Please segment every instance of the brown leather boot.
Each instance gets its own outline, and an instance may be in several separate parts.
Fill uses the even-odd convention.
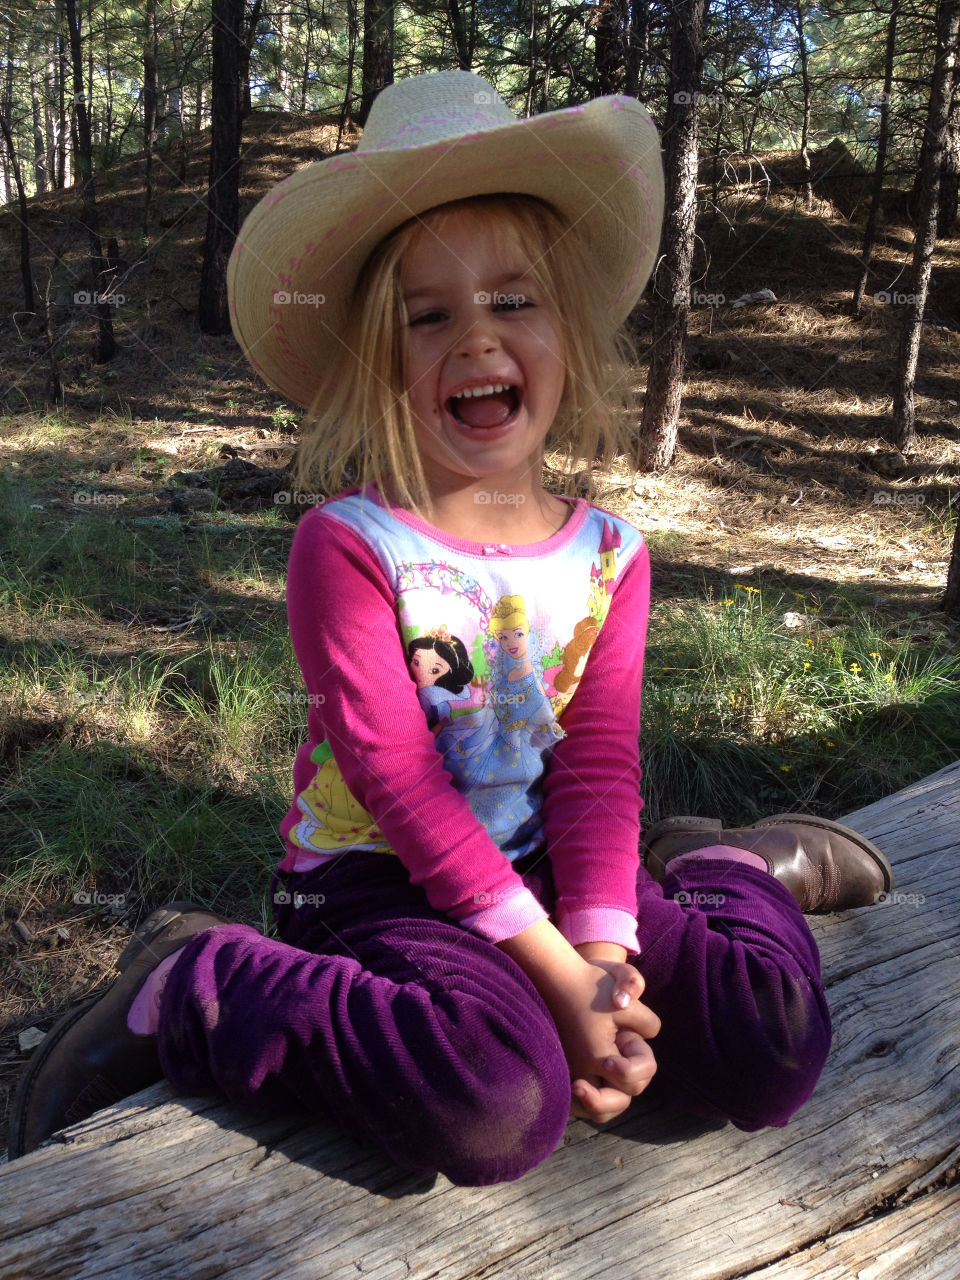
[[[66,1014],[45,1037],[32,1056],[19,1083],[10,1118],[8,1151],[11,1160],[32,1151],[53,1133],[164,1078],[155,1035],[136,1035],[127,1028],[127,1014],[145,979],[158,963],[199,933],[230,922],[191,903],[178,902],[154,911],[142,924],[116,963],[123,974],[103,995],[91,997]]]
[[[883,852],[863,836],[838,822],[802,814],[782,814],[762,820],[746,828],[723,829],[719,820],[694,817],[667,818],[647,830],[641,843],[645,866],[657,882],[662,881],[671,858],[719,843],[758,854],[771,872],[791,892],[805,913],[828,913],[872,904],[894,888],[894,872]]]

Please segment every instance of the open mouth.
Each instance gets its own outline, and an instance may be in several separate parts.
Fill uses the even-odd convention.
[[[459,424],[470,429],[489,429],[507,425],[513,421],[521,403],[519,388],[513,385],[494,383],[464,391],[459,396],[447,398],[446,408]]]

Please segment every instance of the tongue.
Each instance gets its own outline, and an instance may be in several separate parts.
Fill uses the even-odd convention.
[[[478,397],[460,397],[453,402],[458,417],[469,426],[478,428],[500,426],[510,415],[515,405],[515,395],[511,389]]]

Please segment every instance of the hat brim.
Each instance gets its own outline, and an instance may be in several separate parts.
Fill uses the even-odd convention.
[[[646,284],[658,251],[663,208],[663,170],[657,130],[641,103],[618,95],[423,146],[335,156],[304,166],[271,190],[246,217],[229,261],[227,280],[232,329],[251,363],[269,385],[298,404],[310,406],[325,376],[344,354],[343,334],[357,276],[376,244],[403,222],[436,206],[470,196],[503,192],[538,196],[560,210],[584,240],[595,265],[595,285],[609,297],[608,311],[617,326],[625,320]]]

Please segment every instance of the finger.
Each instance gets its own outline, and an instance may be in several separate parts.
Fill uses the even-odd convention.
[[[631,1030],[647,1039],[652,1039],[658,1034],[661,1028],[660,1018],[647,1006],[639,1001],[633,1001],[627,1008],[615,1010],[614,1017],[617,1027]]]
[[[589,1120],[594,1123],[604,1123],[617,1117],[629,1106],[632,1098],[619,1090],[607,1087],[598,1087],[583,1079],[579,1079],[573,1082],[572,1094],[574,1101],[571,1110],[571,1115]]]
[[[644,1041],[640,1040],[632,1047],[632,1053],[627,1057],[621,1054],[611,1055],[604,1060],[601,1071],[603,1080],[611,1086],[633,1096],[637,1096],[647,1087],[656,1071],[656,1063],[653,1053]]]
[[[637,970],[628,965],[619,965],[611,970],[615,981],[613,1000],[615,1007],[623,1009],[642,996],[645,985],[644,980]]]
[[[616,1047],[624,1057],[638,1056],[646,1052],[646,1040],[638,1034],[628,1028],[619,1028],[616,1033],[615,1040]]]

